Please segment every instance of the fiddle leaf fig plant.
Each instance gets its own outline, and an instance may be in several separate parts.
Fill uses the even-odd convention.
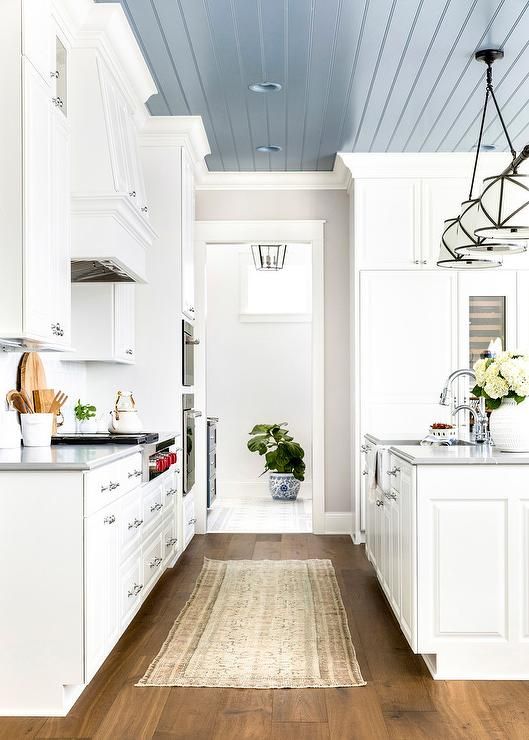
[[[305,453],[303,449],[290,434],[287,427],[287,421],[279,424],[256,424],[250,433],[251,438],[247,444],[249,450],[265,457],[265,467],[263,472],[292,473],[295,478],[300,481],[304,481],[305,464],[303,459]]]
[[[75,418],[79,421],[86,421],[96,416],[96,406],[88,404],[82,405],[79,398],[74,410]]]

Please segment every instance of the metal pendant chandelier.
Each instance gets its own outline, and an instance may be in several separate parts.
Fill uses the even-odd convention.
[[[487,49],[476,52],[475,59],[487,64],[486,81],[486,91],[468,200],[463,202],[460,216],[446,221],[441,241],[440,257],[437,263],[438,267],[458,269],[481,269],[501,267],[501,260],[486,258],[514,254],[526,251],[526,245],[518,240],[529,238],[529,226],[522,226],[524,218],[529,225],[529,177],[506,173],[516,172],[517,157],[494,93],[492,78],[492,65],[495,60],[504,58],[503,50]],[[499,175],[485,180],[481,198],[474,198],[473,193],[489,99],[492,99],[510,149],[513,160],[508,169]],[[517,178],[528,178],[521,183]],[[520,215],[525,209],[526,215]]]
[[[251,249],[255,267],[259,271],[275,271],[283,269],[286,254],[287,244],[256,244],[251,246]]]

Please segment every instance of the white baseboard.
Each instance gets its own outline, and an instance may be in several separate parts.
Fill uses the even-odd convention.
[[[351,534],[352,530],[352,516],[351,512],[324,512],[325,532],[327,534]]]

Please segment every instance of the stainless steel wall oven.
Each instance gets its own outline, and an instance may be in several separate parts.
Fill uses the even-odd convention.
[[[194,384],[194,370],[195,362],[194,360],[195,346],[201,342],[194,337],[194,328],[192,324],[184,320],[182,323],[182,385],[186,387],[192,387]]]
[[[194,394],[183,394],[183,404],[182,408],[183,412],[183,494],[184,496],[191,491],[195,481],[195,456],[196,442],[195,419],[201,416],[201,412],[194,409]]]

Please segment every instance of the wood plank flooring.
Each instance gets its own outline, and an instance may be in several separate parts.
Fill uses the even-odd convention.
[[[529,682],[434,682],[420,658],[411,652],[382,595],[362,547],[353,546],[349,537],[305,534],[264,535],[212,534],[196,536],[175,568],[167,571],[128,630],[66,718],[0,718],[0,739],[11,740],[19,738],[166,738],[202,740],[374,740],[381,739],[412,740],[419,738],[450,740],[457,739],[527,740],[529,736]],[[283,690],[255,690],[184,688],[137,688],[133,687],[161,646],[175,618],[189,597],[205,556],[220,559],[252,558],[256,559],[329,558],[333,561],[342,593],[357,654],[367,686],[359,688]]]

